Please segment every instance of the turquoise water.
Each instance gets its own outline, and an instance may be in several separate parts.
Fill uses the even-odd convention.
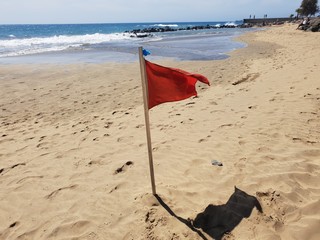
[[[143,46],[152,52],[152,57],[174,58],[178,60],[210,60],[226,58],[226,53],[234,49],[239,48],[244,46],[244,44],[231,40],[236,36],[252,29],[230,28],[224,28],[153,33],[149,36],[144,38],[136,38],[130,31],[137,29],[141,29],[155,27],[169,27],[175,29],[197,26],[204,26],[208,25],[215,26],[226,24],[228,22],[193,22],[173,23],[136,23],[102,24],[53,24],[31,25],[0,25],[0,63],[11,63],[54,62],[99,62],[112,61],[129,62],[137,60],[137,50],[139,46]],[[241,22],[235,22],[227,24],[241,24]]]

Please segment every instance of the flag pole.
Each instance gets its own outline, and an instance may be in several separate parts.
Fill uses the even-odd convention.
[[[156,195],[155,179],[154,175],[153,160],[152,150],[151,139],[150,129],[149,118],[148,97],[148,89],[146,73],[145,60],[143,56],[143,48],[139,46],[139,55],[140,67],[142,86],[143,95],[144,107],[145,122],[146,128],[147,143],[148,149],[149,163],[151,182],[153,195]]]

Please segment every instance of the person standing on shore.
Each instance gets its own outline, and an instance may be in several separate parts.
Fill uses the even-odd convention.
[[[305,29],[305,26],[309,25],[310,20],[309,17],[305,17],[303,21],[298,25],[297,29],[299,29],[301,26],[302,28],[300,29],[305,30],[304,27]]]

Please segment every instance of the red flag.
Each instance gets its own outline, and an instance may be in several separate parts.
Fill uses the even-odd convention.
[[[197,94],[195,87],[195,85],[198,80],[206,84],[210,85],[210,84],[207,78],[199,74],[189,73],[180,69],[170,68],[161,66],[150,62],[145,59],[147,77],[148,83],[148,95],[149,99],[148,104],[149,109],[157,105],[162,103],[183,100],[192,96],[196,96]]]

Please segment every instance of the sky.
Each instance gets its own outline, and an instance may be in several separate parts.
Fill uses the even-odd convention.
[[[241,20],[250,16],[258,18],[262,18],[266,13],[268,17],[288,17],[292,14],[295,14],[295,10],[300,6],[302,0],[0,0],[0,24],[16,24],[81,23],[118,23],[141,22],[189,22],[193,21],[197,22],[206,21],[228,21]]]

